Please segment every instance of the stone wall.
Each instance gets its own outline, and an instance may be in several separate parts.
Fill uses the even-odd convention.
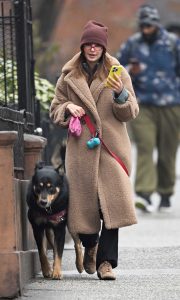
[[[1,276],[0,283],[0,298],[8,297],[9,298],[17,296],[21,293],[26,282],[36,274],[39,269],[39,260],[37,251],[31,228],[27,218],[26,193],[29,180],[33,174],[34,166],[37,161],[41,160],[42,150],[45,145],[46,140],[43,138],[31,135],[24,135],[25,157],[24,180],[21,180],[14,178],[14,167],[13,146],[17,138],[17,132],[13,131],[0,131],[0,155],[1,159],[0,166],[0,244],[0,271]]]

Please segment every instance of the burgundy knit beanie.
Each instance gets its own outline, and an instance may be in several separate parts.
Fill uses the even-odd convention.
[[[87,22],[88,23],[84,26],[84,30],[82,34],[80,45],[80,47],[87,43],[96,43],[104,47],[105,51],[107,47],[107,27],[101,23],[97,22],[93,20],[91,20]]]

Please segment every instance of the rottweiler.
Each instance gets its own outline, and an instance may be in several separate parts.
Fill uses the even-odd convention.
[[[34,236],[37,246],[41,265],[42,273],[45,278],[62,279],[61,263],[64,246],[67,221],[67,216],[69,192],[67,176],[66,178],[63,164],[56,169],[52,166],[47,166],[42,162],[38,162],[35,167],[34,174],[29,184],[27,194],[28,214],[28,218],[32,226]],[[80,239],[76,236],[72,236],[75,245],[76,259],[76,266],[79,273],[83,272],[83,254]],[[47,256],[47,241],[48,241],[53,250],[53,258],[54,256],[53,269],[52,271],[51,266]]]

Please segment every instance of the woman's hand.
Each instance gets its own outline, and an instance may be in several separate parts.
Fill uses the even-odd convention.
[[[121,77],[116,74],[114,74],[114,78],[110,77],[108,77],[107,82],[110,86],[110,90],[111,88],[115,93],[120,94],[123,88],[123,84],[121,80]]]
[[[72,103],[71,103],[67,105],[66,109],[72,116],[81,118],[84,114],[85,116],[85,112],[83,108],[79,106]]]

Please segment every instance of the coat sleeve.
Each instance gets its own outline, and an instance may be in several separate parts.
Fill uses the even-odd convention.
[[[123,68],[121,79],[123,83],[125,89],[127,90],[128,94],[128,98],[126,102],[122,104],[121,104],[114,102],[113,105],[113,112],[115,116],[119,121],[124,122],[131,121],[129,120],[135,119],[139,112],[139,107],[136,98],[135,93],[133,88],[132,83],[130,76],[126,70],[127,69]]]
[[[66,112],[66,108],[69,103],[73,103],[72,102],[68,100],[67,91],[67,85],[65,81],[64,80],[64,74],[62,74],[58,80],[55,90],[55,95],[51,103],[50,110],[50,117],[54,123],[59,125],[62,127],[67,128],[69,123],[70,118],[70,114],[69,117]]]

